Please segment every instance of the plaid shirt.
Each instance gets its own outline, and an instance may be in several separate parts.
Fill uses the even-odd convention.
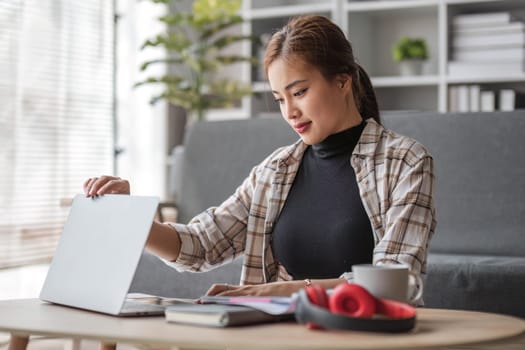
[[[374,234],[375,247],[373,253],[373,264],[395,263],[408,265],[413,272],[425,274],[428,244],[436,225],[433,198],[434,177],[432,157],[422,145],[411,139],[387,130],[372,119],[368,119],[364,130],[351,156],[351,164],[354,169],[364,207],[369,217]],[[240,284],[253,284],[292,279],[285,269],[274,260],[271,247],[273,226],[287,198],[307,145],[300,140],[294,144],[277,150],[254,168],[235,193],[217,207],[210,208],[193,218],[188,225],[171,224],[180,234],[181,248],[179,258],[170,264],[180,270],[203,271],[228,262],[244,254]]]

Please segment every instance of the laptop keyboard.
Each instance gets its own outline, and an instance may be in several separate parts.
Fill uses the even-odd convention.
[[[137,315],[146,314],[156,314],[160,315],[164,314],[164,311],[166,306],[162,305],[145,303],[142,302],[126,301],[123,306],[121,310],[121,314],[139,314]]]

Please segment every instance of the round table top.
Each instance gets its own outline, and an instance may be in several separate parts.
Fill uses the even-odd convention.
[[[122,318],[45,303],[36,299],[0,301],[0,330],[19,335],[42,335],[78,338],[120,343],[143,344],[158,346],[177,346],[181,348],[200,349],[227,348],[232,349],[407,349],[437,347],[480,343],[514,337],[525,332],[525,321],[519,318],[491,313],[455,310],[421,308],[417,310],[417,321],[415,329],[407,333],[395,334],[349,331],[331,331],[310,330],[305,327],[292,322],[228,328],[213,328],[182,325],[166,322],[163,317],[144,317]]]

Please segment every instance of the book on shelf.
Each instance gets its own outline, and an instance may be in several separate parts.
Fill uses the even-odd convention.
[[[455,77],[493,77],[510,76],[522,74],[525,72],[525,61],[516,60],[502,63],[504,62],[480,62],[458,61],[452,61],[448,62],[448,75]]]
[[[513,111],[513,110],[525,108],[525,93],[520,92],[512,89],[500,89],[498,96],[498,109],[502,111]]]
[[[458,28],[478,26],[488,26],[499,25],[509,23],[516,18],[509,12],[488,12],[486,13],[473,13],[457,15],[452,18],[452,22],[453,28]]]
[[[481,87],[478,85],[469,85],[469,111],[472,112],[479,112],[480,110],[480,99]]]
[[[216,327],[228,327],[248,325],[281,321],[293,318],[293,314],[284,314],[274,315],[243,305],[213,304],[180,304],[169,306],[165,310],[165,318],[167,322],[179,323],[183,324]]]
[[[452,41],[452,45],[455,50],[463,48],[465,49],[474,48],[472,49],[481,48],[489,48],[494,50],[498,50],[502,47],[525,47],[525,31],[521,31],[513,33],[493,34],[471,35],[453,34]]]
[[[452,60],[460,61],[479,62],[506,62],[525,61],[525,47],[520,47],[485,48],[479,49],[455,49],[452,54]]]
[[[450,86],[448,89],[448,111],[451,112],[458,112],[459,108],[458,107],[458,99],[457,86]]]
[[[466,85],[458,85],[457,88],[456,93],[457,91],[457,96],[458,112],[469,112],[470,107],[469,92],[469,87]]]
[[[451,31],[452,38],[457,35],[466,36],[474,36],[493,35],[497,35],[517,33],[525,31],[525,23],[522,21],[516,21],[514,22],[496,25],[486,26],[482,25],[480,26],[462,27],[458,28],[453,28]]]
[[[487,90],[485,91],[481,91],[480,96],[480,110],[483,112],[491,112],[495,111],[496,107],[496,99],[495,92],[493,91]]]
[[[462,85],[450,86],[448,90],[448,110],[451,112],[459,112],[463,113],[470,112],[479,112],[481,108],[481,89],[480,85],[474,84],[472,85]]]

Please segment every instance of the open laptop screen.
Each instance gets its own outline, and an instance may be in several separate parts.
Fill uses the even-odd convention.
[[[117,315],[124,302],[145,245],[159,200],[155,197],[120,195],[106,195],[92,199],[79,194],[75,197],[40,295],[42,300],[65,305]]]

